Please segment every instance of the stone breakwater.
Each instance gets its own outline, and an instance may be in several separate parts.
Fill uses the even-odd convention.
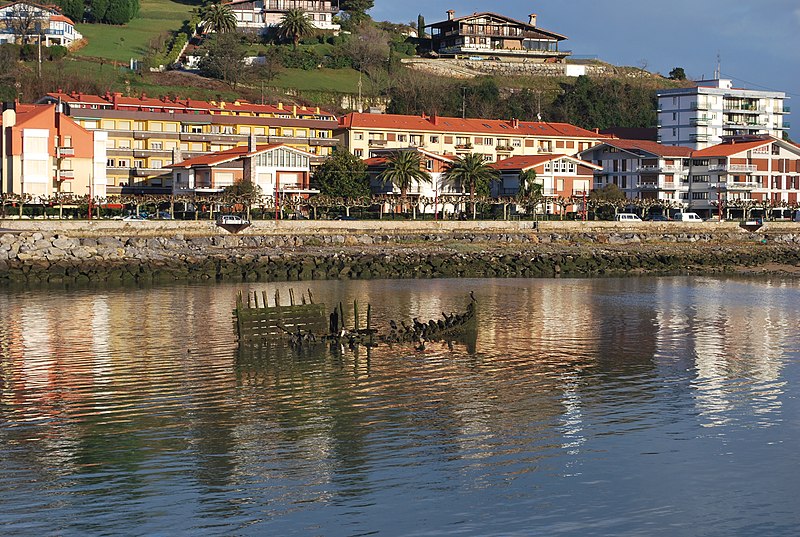
[[[737,227],[720,227],[710,230],[557,226],[501,231],[494,229],[440,229],[432,231],[402,229],[346,227],[306,233],[251,229],[249,234],[235,235],[220,232],[183,234],[179,228],[167,233],[161,227],[135,231],[107,230],[103,233],[87,229],[62,232],[22,230],[0,234],[0,283],[48,283],[53,284],[103,282],[115,283],[208,280],[251,281],[289,281],[323,279],[430,278],[441,277],[534,277],[736,272],[754,270],[800,274],[800,227],[750,233]]]

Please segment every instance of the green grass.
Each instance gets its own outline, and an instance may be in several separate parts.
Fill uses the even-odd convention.
[[[78,31],[82,33],[88,42],[86,46],[76,52],[75,56],[89,56],[127,62],[132,58],[139,59],[146,53],[150,40],[162,33],[180,30],[184,21],[189,19],[191,11],[197,6],[170,0],[141,0],[140,14],[126,25],[118,26],[99,24],[77,24]]]
[[[283,69],[278,77],[270,82],[270,86],[296,89],[300,91],[329,91],[349,93],[356,93],[358,89],[358,83],[359,75],[358,71],[351,69],[330,69],[324,68],[307,71],[300,69]],[[368,87],[369,81],[364,78],[364,88]]]

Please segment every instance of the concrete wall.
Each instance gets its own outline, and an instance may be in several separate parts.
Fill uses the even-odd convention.
[[[370,234],[439,234],[443,233],[464,234],[512,234],[516,233],[561,234],[604,233],[650,235],[675,235],[691,233],[731,235],[740,234],[744,236],[750,232],[735,222],[714,222],[692,223],[670,222],[663,223],[647,222],[635,223],[560,221],[544,222],[518,221],[419,221],[386,219],[380,220],[347,221],[329,220],[310,220],[256,221],[249,227],[239,232],[239,236],[279,235]],[[130,222],[115,220],[74,221],[64,220],[7,220],[0,220],[0,234],[5,230],[23,232],[60,233],[78,237],[115,236],[224,236],[232,234],[210,221],[136,221]],[[800,223],[784,222],[769,222],[758,229],[758,233],[800,233]]]

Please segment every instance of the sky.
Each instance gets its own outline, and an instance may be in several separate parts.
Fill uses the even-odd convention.
[[[447,9],[455,9],[457,17],[476,12],[491,11],[527,22],[530,13],[538,14],[537,26],[569,37],[560,48],[581,56],[594,56],[611,64],[640,67],[666,75],[675,67],[683,67],[690,79],[713,78],[719,54],[722,77],[733,79],[735,87],[783,91],[790,98],[785,102],[795,112],[784,119],[793,126],[790,134],[795,141],[800,140],[800,0],[671,0],[667,2],[650,0],[547,0],[535,1],[509,0],[402,0],[375,0],[375,7],[369,12],[374,19],[401,23],[415,21],[421,13],[428,24],[445,20]]]

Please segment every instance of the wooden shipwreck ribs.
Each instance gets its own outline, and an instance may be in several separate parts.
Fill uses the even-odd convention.
[[[351,329],[346,326],[343,306],[341,301],[326,318],[324,304],[315,304],[310,289],[306,295],[300,294],[301,303],[296,305],[294,290],[289,290],[290,306],[281,305],[279,292],[275,293],[274,305],[270,306],[267,293],[262,291],[260,301],[258,293],[243,295],[240,291],[234,315],[240,344],[266,343],[285,340],[293,349],[322,344],[335,344],[354,348],[359,346],[374,347],[380,344],[414,344],[417,350],[423,350],[427,342],[444,341],[451,346],[453,342],[476,329],[476,300],[472,291],[466,309],[461,313],[442,313],[442,318],[422,322],[417,317],[408,322],[390,320],[388,330],[381,331],[372,327],[372,306],[367,304],[366,325],[363,329],[360,325],[358,302],[353,302],[353,321]]]

